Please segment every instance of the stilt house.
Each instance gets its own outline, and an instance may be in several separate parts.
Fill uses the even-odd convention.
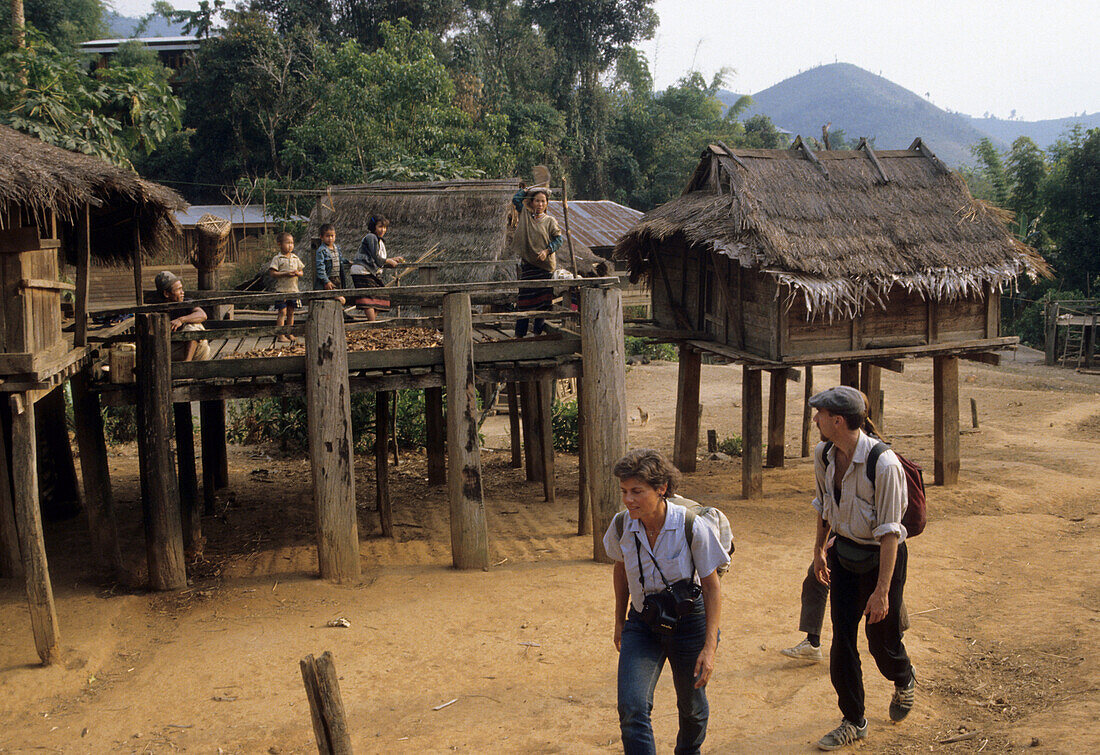
[[[718,354],[746,366],[747,394],[763,368],[785,376],[789,366],[840,363],[847,383],[860,386],[860,363],[864,364],[864,391],[871,397],[873,417],[878,409],[878,369],[897,367],[899,358],[918,356],[981,358],[1016,339],[1001,339],[999,291],[1022,275],[1046,275],[1048,267],[1039,255],[1011,237],[1001,211],[971,197],[962,178],[952,172],[918,139],[906,150],[874,151],[863,140],[855,151],[813,151],[798,138],[790,149],[734,150],[720,144],[708,146],[681,196],[647,213],[616,247],[616,258],[626,260],[632,281],[645,280],[651,289],[655,326],[678,334],[688,349]],[[678,461],[693,469],[696,441],[691,428],[678,426]],[[768,459],[782,465],[782,434],[775,435],[778,408],[773,405]],[[749,466],[760,449],[759,432],[748,426],[745,441]],[[937,361],[937,377],[950,381],[949,373],[957,362]],[[746,491],[759,489],[756,482],[746,481]],[[773,394],[783,386],[772,379]]]

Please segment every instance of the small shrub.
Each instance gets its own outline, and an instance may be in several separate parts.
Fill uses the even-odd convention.
[[[131,405],[118,406],[103,406],[101,410],[104,426],[104,433],[107,443],[111,445],[117,445],[135,441],[137,434],[136,407]]]
[[[626,356],[639,356],[654,360],[678,362],[678,351],[674,345],[665,343],[655,343],[643,338],[626,336],[624,340]]]
[[[731,456],[742,456],[743,445],[742,436],[735,434],[718,442],[717,447],[718,451]]]
[[[573,400],[564,402],[555,400],[552,410],[552,421],[553,443],[556,451],[576,453],[579,449],[579,428],[578,417],[579,411],[577,402]]]

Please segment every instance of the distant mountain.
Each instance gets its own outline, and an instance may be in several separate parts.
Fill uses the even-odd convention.
[[[851,64],[838,63],[821,66],[799,74],[753,95],[753,105],[745,112],[745,117],[758,113],[767,114],[777,126],[793,133],[820,139],[822,125],[831,121],[833,131],[843,129],[847,138],[869,137],[878,149],[905,149],[919,135],[941,159],[954,167],[973,162],[970,147],[987,135],[1002,150],[1021,134],[1029,135],[1042,147],[1049,146],[1074,123],[1080,122],[1089,127],[1100,126],[1100,113],[1083,117],[1031,122],[972,117],[945,111],[905,88]],[[718,95],[728,106],[736,101],[739,95],[724,90]]]
[[[107,38],[131,38],[142,19],[120,15],[111,10],[107,15],[106,22],[108,29]],[[158,16],[151,20],[140,36],[145,37],[176,36],[183,34],[182,25],[170,22],[162,17]]]
[[[970,122],[975,128],[989,134],[991,138],[1009,144],[1020,136],[1028,136],[1041,147],[1046,148],[1065,135],[1071,129],[1079,123],[1084,129],[1100,128],[1100,112],[1073,117],[1036,121],[1005,120],[994,118],[981,118],[971,117]]]

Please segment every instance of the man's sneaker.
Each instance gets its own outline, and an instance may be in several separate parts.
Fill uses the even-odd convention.
[[[830,751],[839,749],[866,738],[868,731],[868,725],[865,719],[862,726],[858,726],[846,719],[842,719],[841,723],[838,727],[822,737],[817,744],[820,750]]]
[[[911,672],[910,680],[906,686],[902,687],[896,686],[889,707],[889,717],[894,722],[900,722],[908,715],[914,704],[915,698],[915,673]]]
[[[822,652],[820,646],[813,646],[808,639],[804,639],[793,647],[781,649],[780,652],[785,656],[793,659],[810,662],[820,662],[822,659]]]

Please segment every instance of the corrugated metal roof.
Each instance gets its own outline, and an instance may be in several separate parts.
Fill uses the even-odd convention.
[[[234,226],[251,225],[263,225],[265,219],[262,206],[258,205],[193,205],[186,210],[176,211],[176,219],[184,229],[194,228],[199,219],[204,215],[208,213],[230,221]],[[273,224],[279,222],[269,213],[266,218],[266,222]],[[309,219],[302,216],[294,219],[305,221]]]
[[[609,200],[576,200],[569,202],[570,233],[574,241],[590,248],[613,247],[621,237],[637,224],[643,213]],[[561,201],[550,201],[548,211],[564,228]]]

